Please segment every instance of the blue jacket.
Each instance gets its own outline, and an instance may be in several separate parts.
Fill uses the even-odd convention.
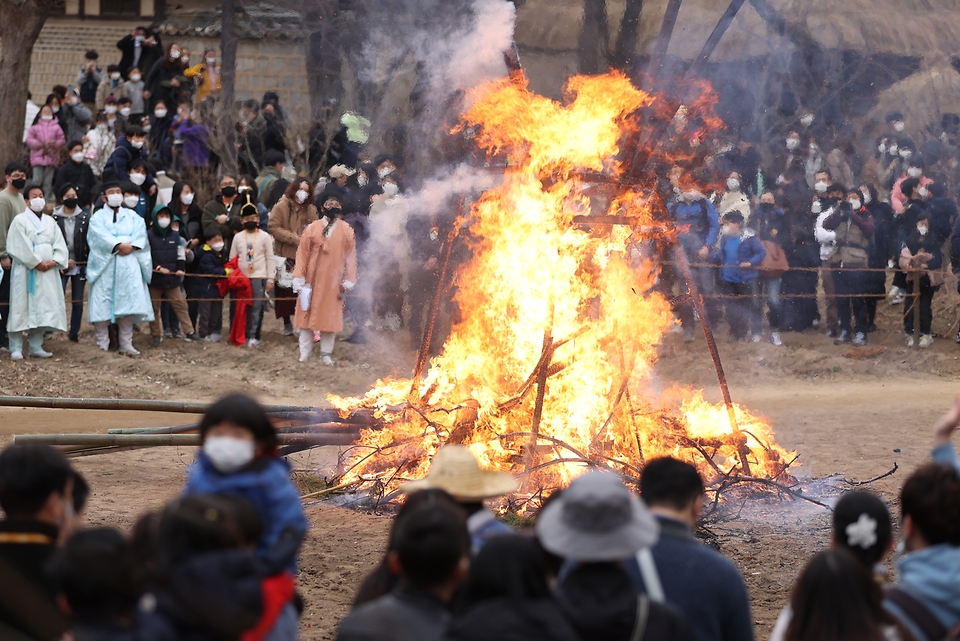
[[[684,616],[691,628],[696,641],[754,641],[754,632],[749,599],[743,579],[733,563],[696,539],[685,524],[660,516],[656,516],[661,528],[661,536],[651,551],[659,576],[667,603],[676,607]],[[624,568],[640,592],[647,592],[636,558],[632,557],[624,563]]]
[[[667,206],[670,214],[680,231],[678,239],[682,247],[687,251],[696,251],[704,246],[711,247],[715,244],[720,232],[719,213],[711,202],[706,198],[691,203],[674,201]]]
[[[744,229],[739,236],[739,242],[735,256],[730,255],[726,250],[727,237],[720,238],[720,247],[710,251],[710,260],[729,267],[720,269],[720,279],[730,282],[749,283],[755,281],[759,275],[758,267],[766,255],[766,250],[761,242],[757,238],[754,231],[750,229]],[[750,262],[753,268],[739,268],[738,265],[743,262]]]
[[[960,473],[960,460],[958,460],[957,456],[952,444],[948,443],[937,447],[932,452],[932,458],[935,463],[948,464],[952,466]]]
[[[296,555],[306,533],[308,524],[302,508],[300,497],[290,479],[290,465],[282,458],[263,458],[255,460],[249,467],[232,474],[222,474],[213,465],[209,458],[201,451],[190,469],[183,495],[200,494],[225,494],[239,497],[248,501],[255,507],[262,521],[263,533],[257,548],[258,555],[272,575],[285,569],[296,573]]]
[[[950,629],[960,620],[960,547],[955,547],[948,544],[939,544],[906,554],[896,563],[898,578],[897,587],[922,603],[940,622],[945,628]],[[939,641],[935,639],[927,639],[909,617],[894,603],[887,599],[883,604],[885,609],[906,625],[916,641]]]
[[[103,172],[105,181],[109,178],[108,174],[113,174],[120,181],[129,181],[129,165],[137,157],[147,162],[148,158],[145,148],[135,149],[124,134],[117,139],[116,147],[104,167]],[[155,183],[151,174],[148,170],[146,181],[140,187],[143,192],[147,192]],[[142,217],[146,218],[146,211],[138,211]]]

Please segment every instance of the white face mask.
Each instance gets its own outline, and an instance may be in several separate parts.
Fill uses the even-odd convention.
[[[248,186],[246,185],[242,185],[237,188],[238,193],[241,193],[246,191],[250,191],[252,189]]]
[[[897,132],[902,132],[905,128],[905,124],[901,121],[896,121],[898,122],[894,122],[894,130]]]
[[[182,61],[185,65],[189,63],[190,59],[189,56],[183,56]]]
[[[798,148],[800,143],[799,139],[793,138],[788,138],[786,141],[786,146],[788,150],[794,150]]]
[[[214,65],[216,61],[216,58],[214,57],[207,57],[206,59],[206,63],[209,65]]]
[[[180,196],[181,203],[185,205],[189,205],[193,203],[194,199],[194,193],[182,193]]]
[[[863,200],[864,204],[870,204],[872,201],[872,197],[870,192],[865,190],[861,193],[863,193]]]
[[[103,123],[99,123],[97,126],[97,130],[101,132],[105,132],[107,129],[107,124]]]
[[[154,112],[155,117],[160,119],[164,118],[167,114],[168,113],[166,109],[156,109]]]
[[[129,181],[138,186],[143,185],[146,179],[146,175],[138,173],[131,173],[129,176]]]
[[[145,133],[149,133],[152,127],[150,127],[152,126],[148,124],[146,125],[142,125],[142,129]]]
[[[74,95],[71,95],[69,99],[70,104],[75,106],[75,105],[79,104],[80,100],[78,96]]]
[[[399,192],[398,186],[394,183],[388,182],[383,185],[383,193],[390,197],[396,196]]]
[[[369,182],[369,181],[368,177],[364,174],[362,173],[357,176],[358,185],[362,187],[367,186]]]
[[[897,155],[898,151],[898,146],[894,144],[889,147],[887,151],[891,156],[896,155]]]
[[[140,81],[142,77],[140,74],[134,74],[130,75],[130,81],[134,82],[135,83]]]
[[[139,196],[125,196],[123,199],[123,205],[129,209],[135,208],[139,203]]]
[[[921,187],[918,189],[918,193],[921,199],[925,199],[928,195],[928,191],[926,187]]]
[[[48,122],[53,120],[53,116],[51,115],[42,115],[41,118],[41,120],[46,121]]]
[[[298,202],[302,204],[306,201],[310,194],[306,191],[301,189],[296,192],[296,198]]]
[[[378,170],[378,176],[382,179],[391,174],[395,170],[391,167],[383,167]]]
[[[125,107],[121,109],[120,108],[119,113],[124,117],[129,117],[132,112],[131,108]]]
[[[107,197],[107,202],[108,206],[115,209],[120,207],[123,203],[124,199],[122,194],[108,194]]]
[[[30,199],[29,204],[29,208],[36,213],[42,212],[45,206],[45,199],[42,197],[38,197]]]
[[[84,156],[83,152],[79,152],[71,155],[71,160],[76,163],[80,163],[84,160]]]
[[[224,242],[218,242],[210,244],[211,248],[212,249],[218,252],[222,250],[224,246]]]
[[[810,144],[809,147],[809,152],[812,154],[816,153],[819,149],[817,145],[815,144]]]
[[[730,177],[727,181],[727,187],[729,191],[738,191],[740,188],[740,181]]]
[[[881,143],[878,147],[878,150],[880,154],[884,154],[885,153],[887,148],[885,144]]]
[[[113,115],[114,114],[116,114],[117,110],[116,106],[111,105],[105,107],[105,113]]]
[[[817,193],[825,193],[829,185],[823,181],[819,181],[815,183],[814,187]]]
[[[819,201],[815,201],[811,206],[811,212],[815,214],[820,214],[822,210],[822,206],[820,202]]]
[[[203,444],[203,452],[218,471],[224,474],[229,474],[237,471],[245,466],[253,460],[255,453],[255,442],[230,437],[208,437]]]
[[[60,109],[60,107],[58,106],[52,106],[51,109],[51,111],[55,114],[59,113]]]
[[[735,234],[736,233],[733,227],[729,225],[724,225],[722,229],[724,235],[730,236]]]
[[[808,126],[813,123],[814,118],[813,116],[808,114],[809,115],[804,115],[800,120],[801,124],[804,126]]]
[[[920,177],[922,173],[922,169],[918,167],[908,167],[907,172],[908,176],[914,178]]]
[[[165,229],[170,226],[171,220],[169,217],[161,217],[157,219],[157,224],[161,229]]]
[[[851,207],[854,211],[858,211],[861,207],[861,201],[856,199],[851,199],[847,201]]]
[[[181,54],[179,50],[171,50],[169,55],[172,60],[176,60],[179,59]]]
[[[144,144],[144,141],[140,140],[131,140],[130,143],[133,148],[138,149],[142,148]]]
[[[912,151],[908,149],[904,149],[899,152],[900,157],[904,159],[908,159],[912,154]]]
[[[918,233],[922,236],[925,236],[928,232],[928,227],[926,226],[920,226],[918,225],[917,229]]]
[[[121,76],[120,72],[115,72],[110,74],[110,78],[113,80],[119,80]]]

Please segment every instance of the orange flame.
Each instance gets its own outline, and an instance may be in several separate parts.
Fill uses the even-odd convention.
[[[526,475],[536,488],[564,485],[592,462],[635,477],[647,459],[670,454],[693,462],[711,479],[738,466],[738,451],[745,442],[755,477],[781,474],[787,453],[773,442],[771,427],[738,406],[735,413],[744,431],[734,432],[724,406],[706,403],[699,392],[682,391],[651,398],[645,396],[661,337],[675,323],[668,301],[652,291],[657,265],[629,254],[633,231],[626,226],[584,228],[574,224],[573,216],[596,212],[633,218],[633,229],[660,224],[651,213],[648,196],[636,189],[610,195],[578,178],[584,172],[603,172],[613,177],[621,176],[620,145],[637,120],[637,111],[650,107],[656,100],[634,87],[623,74],[571,78],[564,104],[528,92],[524,79],[499,81],[476,89],[463,125],[477,127],[476,142],[492,154],[506,154],[511,160],[501,185],[484,193],[470,208],[469,229],[475,241],[472,260],[457,273],[462,318],[412,394],[410,380],[381,380],[362,398],[329,397],[343,413],[362,407],[375,408],[384,428],[365,430],[346,470],[346,480],[377,480],[390,486],[426,475],[431,457],[443,443],[466,444],[485,467]],[[538,438],[531,439],[538,392],[537,375],[541,366],[547,368]]]

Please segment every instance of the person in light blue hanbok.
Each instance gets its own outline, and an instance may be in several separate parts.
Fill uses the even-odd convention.
[[[69,251],[60,229],[52,217],[42,213],[46,204],[41,186],[28,186],[24,192],[27,198],[28,209],[14,218],[7,235],[7,252],[11,259],[10,305],[7,325],[11,360],[23,360],[23,334],[27,332],[29,344],[29,356],[47,359],[53,355],[43,349],[44,331],[67,331],[64,295],[58,271],[68,267]]]
[[[109,348],[109,324],[116,323],[118,327],[120,354],[139,355],[132,342],[134,322],[151,322],[154,318],[148,287],[152,274],[152,260],[144,220],[135,212],[123,206],[123,191],[119,183],[106,183],[103,192],[107,205],[94,213],[90,220],[88,235],[89,254],[87,269],[87,278],[90,285],[88,320],[94,325],[97,345],[105,351]]]

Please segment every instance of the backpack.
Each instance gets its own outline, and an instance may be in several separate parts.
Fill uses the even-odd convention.
[[[910,622],[914,624],[928,641],[960,641],[960,621],[956,622],[949,631],[930,610],[921,602],[902,589],[894,587],[886,591],[885,598],[900,608]]]

